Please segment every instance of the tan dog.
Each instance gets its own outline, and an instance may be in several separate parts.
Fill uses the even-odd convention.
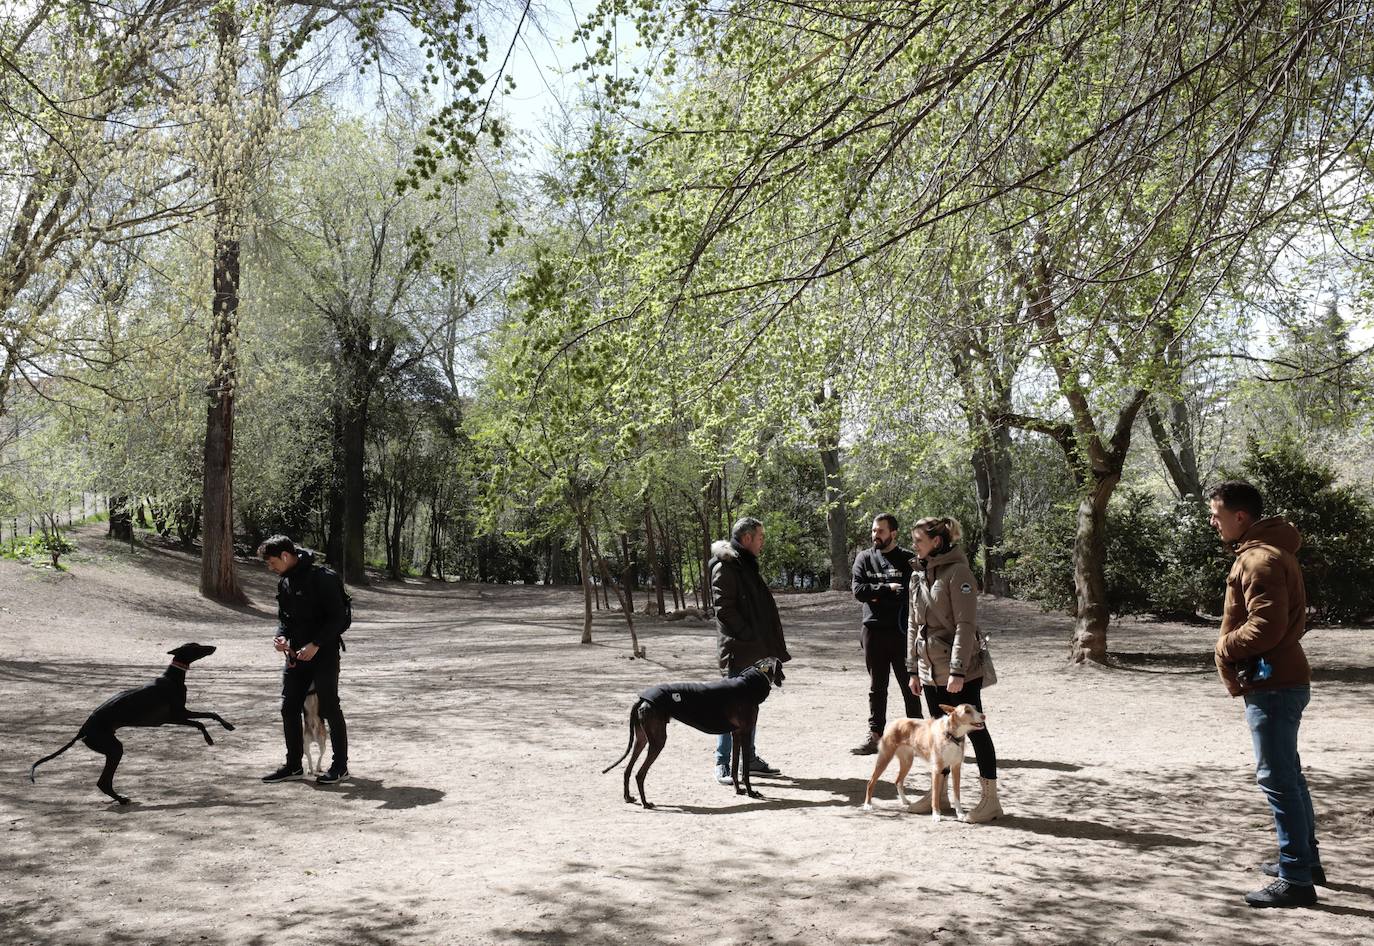
[[[303,718],[304,761],[309,772],[315,774],[320,773],[327,736],[326,725],[319,712],[318,696],[312,684],[304,703]],[[312,742],[315,746],[315,753],[312,760],[311,749]]]
[[[895,719],[888,724],[879,742],[874,771],[868,783],[862,810],[872,810],[872,795],[877,782],[894,755],[900,760],[896,783],[900,804],[910,808],[904,789],[904,781],[917,754],[929,763],[932,775],[931,816],[933,821],[941,821],[941,807],[944,796],[944,772],[947,768],[952,774],[954,809],[959,821],[967,820],[961,804],[961,771],[964,754],[964,738],[970,731],[984,729],[985,716],[969,703],[956,707],[940,704],[946,715],[938,719]]]

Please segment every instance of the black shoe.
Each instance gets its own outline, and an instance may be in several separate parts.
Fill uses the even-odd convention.
[[[316,783],[324,785],[333,784],[348,779],[350,776],[346,765],[341,767],[335,765],[331,765],[330,769],[316,777]]]
[[[850,750],[852,755],[872,755],[878,753],[878,743],[880,736],[874,733],[870,732],[866,737],[864,741]]]
[[[1310,885],[1296,885],[1282,879],[1276,879],[1263,889],[1247,894],[1244,899],[1250,906],[1260,908],[1289,908],[1315,905],[1317,901],[1314,887]]]
[[[760,757],[756,756],[750,760],[748,771],[752,775],[775,776],[780,775],[780,770],[771,766]]]
[[[1323,866],[1317,865],[1311,869],[1311,875],[1314,886],[1327,886],[1326,877]],[[1261,864],[1260,869],[1262,873],[1268,876],[1278,878],[1280,875],[1278,862],[1268,862]]]
[[[293,766],[284,765],[273,772],[261,778],[261,782],[269,784],[304,778],[304,769],[299,765]]]

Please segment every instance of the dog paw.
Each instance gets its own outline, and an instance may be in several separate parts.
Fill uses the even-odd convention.
[[[861,805],[861,811],[872,811],[875,807],[870,803],[865,803]]]
[[[750,798],[759,799],[763,799],[764,797],[760,792],[751,789],[747,793]]]
[[[233,731],[236,727],[232,724],[226,721],[222,722],[223,728],[228,731]]]
[[[942,821],[942,817],[940,812],[938,808],[932,812],[931,819],[933,823],[938,823]]]
[[[653,803],[649,803],[647,800],[642,803],[642,807],[647,810],[652,810],[656,807]]]

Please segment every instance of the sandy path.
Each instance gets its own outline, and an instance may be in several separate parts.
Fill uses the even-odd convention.
[[[986,693],[1008,817],[981,827],[898,814],[890,781],[880,791],[888,806],[867,815],[857,808],[872,762],[847,753],[864,729],[866,684],[857,645],[857,606],[839,595],[784,596],[784,617],[793,654],[786,687],[763,707],[759,748],[785,775],[756,783],[766,800],[740,799],[710,779],[710,738],[675,724],[649,782],[652,813],[620,802],[618,774],[599,774],[623,749],[631,696],[649,681],[709,678],[715,640],[709,624],[640,621],[649,661],[632,661],[615,617],[598,618],[597,645],[578,646],[580,600],[575,589],[382,584],[357,591],[343,685],[355,777],[346,787],[262,786],[257,779],[281,760],[269,574],[245,567],[256,609],[226,612],[195,595],[195,563],[175,551],[120,549],[90,533],[68,576],[0,563],[0,944],[99,944],[853,943],[1369,943],[1374,935],[1374,631],[1318,628],[1307,639],[1318,678],[1302,736],[1328,869],[1334,883],[1317,910],[1251,912],[1239,896],[1261,884],[1253,865],[1273,856],[1272,828],[1255,784],[1242,711],[1207,670],[1212,628],[1125,621],[1114,627],[1113,646],[1134,670],[1066,670],[1067,620],[1016,602],[983,601],[1002,682]],[[239,726],[207,748],[193,729],[124,730],[127,753],[116,783],[136,803],[112,807],[93,789],[100,759],[79,745],[26,780],[28,764],[63,744],[99,700],[160,673],[164,650],[187,639],[221,647],[190,674],[191,705],[216,710]],[[968,766],[968,796],[976,800],[976,769]]]

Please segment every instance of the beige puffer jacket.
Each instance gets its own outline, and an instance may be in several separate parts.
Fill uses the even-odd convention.
[[[962,676],[966,681],[981,680],[985,688],[996,682],[985,636],[979,633],[976,616],[978,584],[962,549],[956,546],[943,553],[930,557],[923,571],[918,564],[912,575],[907,665],[909,671],[917,667],[922,685],[947,686],[950,676]]]

